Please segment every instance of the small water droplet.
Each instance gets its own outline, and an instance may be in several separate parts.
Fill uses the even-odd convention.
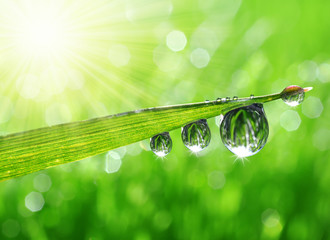
[[[238,98],[239,97],[235,96],[233,98],[234,101],[238,100]]]
[[[262,104],[252,104],[252,105],[235,109],[225,114],[224,118],[221,123],[220,128],[220,134],[223,142],[226,147],[232,152],[239,157],[246,157],[251,156],[255,154],[261,150],[264,146],[266,142],[268,137],[269,129],[268,123],[264,112]]]
[[[209,103],[210,101],[209,100],[205,100],[205,103]]]
[[[230,99],[230,97],[226,97],[226,101],[229,101]]]
[[[282,91],[281,96],[282,100],[288,105],[293,107],[299,105],[304,99],[305,93],[304,89],[298,86],[293,85],[286,88]]]
[[[162,157],[166,156],[171,151],[172,147],[172,141],[170,136],[168,132],[163,132],[165,133],[158,134],[154,136],[150,139],[150,147],[151,149],[157,156]]]
[[[253,99],[254,98],[254,94],[251,94],[250,97],[250,99]]]
[[[225,98],[221,98],[222,103],[223,102],[226,102],[228,100]]]
[[[219,97],[215,100],[218,102],[222,101],[221,100],[221,98]]]
[[[208,125],[206,119],[202,119],[195,122],[188,124],[182,128],[181,136],[184,144],[187,148],[194,152],[198,152],[202,150],[208,146],[210,142],[211,138],[211,133]]]

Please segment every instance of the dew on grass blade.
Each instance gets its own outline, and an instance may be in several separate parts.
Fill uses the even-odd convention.
[[[281,95],[282,100],[288,105],[293,107],[299,105],[304,99],[305,94],[305,90],[302,88],[298,86],[294,85],[286,87],[282,92]]]
[[[250,97],[250,99],[253,99],[254,98],[254,94],[251,94]]]
[[[181,135],[184,145],[193,152],[198,152],[202,150],[208,146],[210,142],[211,138],[211,133],[208,125],[206,119],[202,119],[197,121],[196,121],[186,125],[182,129]]]
[[[235,101],[239,99],[237,98],[239,97],[235,96],[233,97],[233,101]]]
[[[221,123],[220,128],[220,134],[223,142],[226,147],[232,152],[239,157],[246,157],[251,156],[255,154],[261,150],[264,146],[267,140],[269,129],[268,123],[264,112],[262,104],[252,104],[252,105],[235,109],[225,114],[224,118]]]
[[[150,147],[151,149],[157,156],[162,157],[166,156],[171,151],[172,147],[172,141],[170,136],[168,132],[166,132],[153,136],[150,140]]]

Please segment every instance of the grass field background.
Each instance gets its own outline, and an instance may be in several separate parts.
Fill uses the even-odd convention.
[[[0,131],[2,135],[62,123],[81,120],[149,107],[212,100],[221,97],[260,95],[278,92],[289,85],[314,88],[299,107],[291,108],[279,100],[265,105],[270,131],[268,142],[258,154],[247,159],[237,159],[221,142],[217,118],[208,119],[212,135],[210,146],[198,154],[192,154],[181,142],[180,129],[170,132],[173,142],[172,152],[163,159],[158,158],[150,151],[148,139],[144,141],[77,162],[60,166],[0,183],[0,239],[133,239],[137,240],[166,239],[330,239],[330,217],[330,126],[329,97],[330,68],[329,21],[330,1],[278,1],[172,0],[80,1],[0,0]]]

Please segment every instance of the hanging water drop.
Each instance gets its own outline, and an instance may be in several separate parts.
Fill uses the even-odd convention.
[[[187,148],[194,152],[198,152],[202,150],[208,146],[210,142],[211,138],[211,133],[208,125],[206,119],[202,119],[195,122],[188,124],[182,128],[181,136],[184,144]]]
[[[269,129],[268,123],[264,112],[262,104],[252,104],[252,105],[235,109],[225,114],[224,118],[221,123],[220,128],[220,134],[223,142],[226,147],[232,152],[239,157],[246,157],[251,156],[255,154],[261,150],[264,146],[266,142],[268,137]]]
[[[239,97],[235,96],[233,97],[233,101],[235,101],[239,99],[237,98]]]
[[[162,157],[166,156],[171,151],[172,147],[172,141],[170,136],[168,132],[166,132],[153,136],[150,140],[150,147],[151,149],[157,156]]]
[[[254,98],[254,94],[251,94],[250,97],[250,99],[253,99]]]
[[[286,88],[282,91],[281,96],[282,100],[288,105],[293,107],[298,105],[304,100],[305,90],[299,86],[293,85]]]

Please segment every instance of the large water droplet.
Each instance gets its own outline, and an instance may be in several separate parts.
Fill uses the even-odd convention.
[[[210,142],[211,138],[211,133],[208,125],[206,119],[202,119],[195,122],[193,122],[183,127],[182,130],[181,134],[182,140],[185,146],[189,149],[194,152],[198,152],[202,150],[208,146]]]
[[[226,147],[232,152],[239,157],[247,157],[255,154],[262,149],[266,142],[268,137],[269,129],[268,123],[264,112],[262,104],[253,104],[246,107],[235,109],[225,114],[224,118],[221,123],[220,128],[220,134],[223,142]]]
[[[298,86],[293,85],[286,88],[282,91],[281,96],[282,100],[288,105],[293,107],[299,105],[304,99],[305,93],[304,89]]]
[[[172,147],[172,141],[170,136],[168,132],[166,132],[153,136],[150,140],[150,147],[151,149],[157,156],[162,157],[166,156],[171,151]]]

